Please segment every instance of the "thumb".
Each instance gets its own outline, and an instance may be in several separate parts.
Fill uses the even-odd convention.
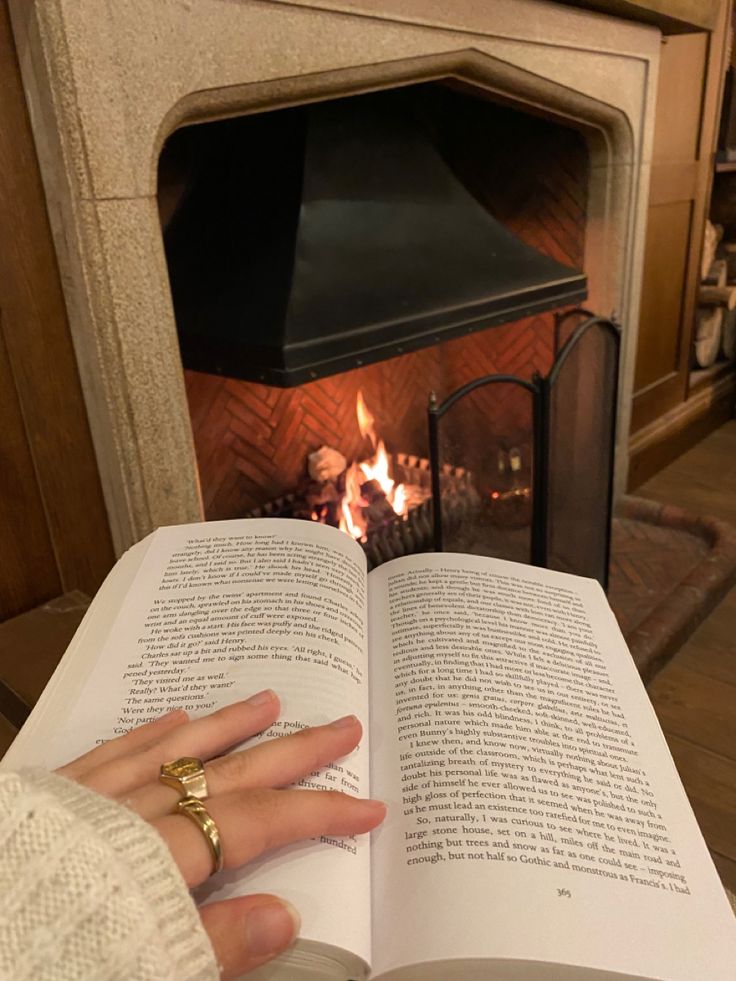
[[[255,969],[273,958],[289,947],[298,934],[301,920],[298,911],[288,902],[268,894],[260,894],[212,903],[200,908],[199,912],[205,929],[211,941],[223,981],[228,981]]]

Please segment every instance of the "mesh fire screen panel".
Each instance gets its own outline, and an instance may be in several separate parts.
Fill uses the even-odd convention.
[[[501,375],[484,376],[460,388],[441,404],[430,404],[429,419],[433,486],[435,547],[439,550],[470,552],[523,561],[597,579],[605,588],[608,578],[619,344],[619,329],[613,322],[577,310],[560,318],[558,337],[567,336],[547,377],[536,375],[532,381]],[[458,500],[456,488],[446,478],[449,468],[463,472],[473,501]]]
[[[547,478],[547,524],[546,567],[596,578],[605,586],[607,582],[610,538],[610,521],[618,364],[619,335],[609,322],[594,318],[579,326],[563,346],[548,377]]]

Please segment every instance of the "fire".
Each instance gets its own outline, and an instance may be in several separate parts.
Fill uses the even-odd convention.
[[[389,476],[389,462],[383,441],[379,439],[374,456],[371,461],[363,461],[359,465],[367,480],[376,480],[380,485],[382,490],[389,498],[393,494],[394,482]]]
[[[369,502],[361,495],[361,485],[367,481],[375,481],[380,487],[394,514],[401,515],[408,513],[404,484],[396,485],[394,480],[389,476],[389,459],[384,443],[376,434],[374,417],[368,409],[361,391],[357,394],[356,409],[359,431],[363,437],[369,439],[373,450],[372,458],[351,464],[346,471],[345,486],[345,493],[341,502],[341,515],[339,528],[356,539],[365,540],[368,522],[362,511],[369,506]]]
[[[367,527],[367,523],[362,514],[362,508],[366,503],[361,496],[360,487],[360,472],[356,464],[351,464],[346,471],[345,486],[345,493],[341,502],[341,516],[339,526],[341,530],[358,540],[364,538]]]
[[[363,438],[368,437],[375,448],[377,441],[375,431],[375,420],[373,416],[369,411],[364,400],[361,389],[357,392],[356,407],[356,413],[358,421],[359,430]]]

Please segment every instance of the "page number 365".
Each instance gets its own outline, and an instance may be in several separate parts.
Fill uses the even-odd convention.
[[[571,898],[572,894],[570,890],[566,888],[557,888],[557,898]]]

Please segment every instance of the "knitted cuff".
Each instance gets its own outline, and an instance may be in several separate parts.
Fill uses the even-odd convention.
[[[219,976],[214,955],[193,901],[166,844],[149,824],[126,808],[65,778],[36,769],[17,773],[0,774],[0,812],[5,817],[0,829],[0,894],[11,898],[0,913],[0,975],[15,979],[80,979],[88,977],[124,981],[215,981]]]

